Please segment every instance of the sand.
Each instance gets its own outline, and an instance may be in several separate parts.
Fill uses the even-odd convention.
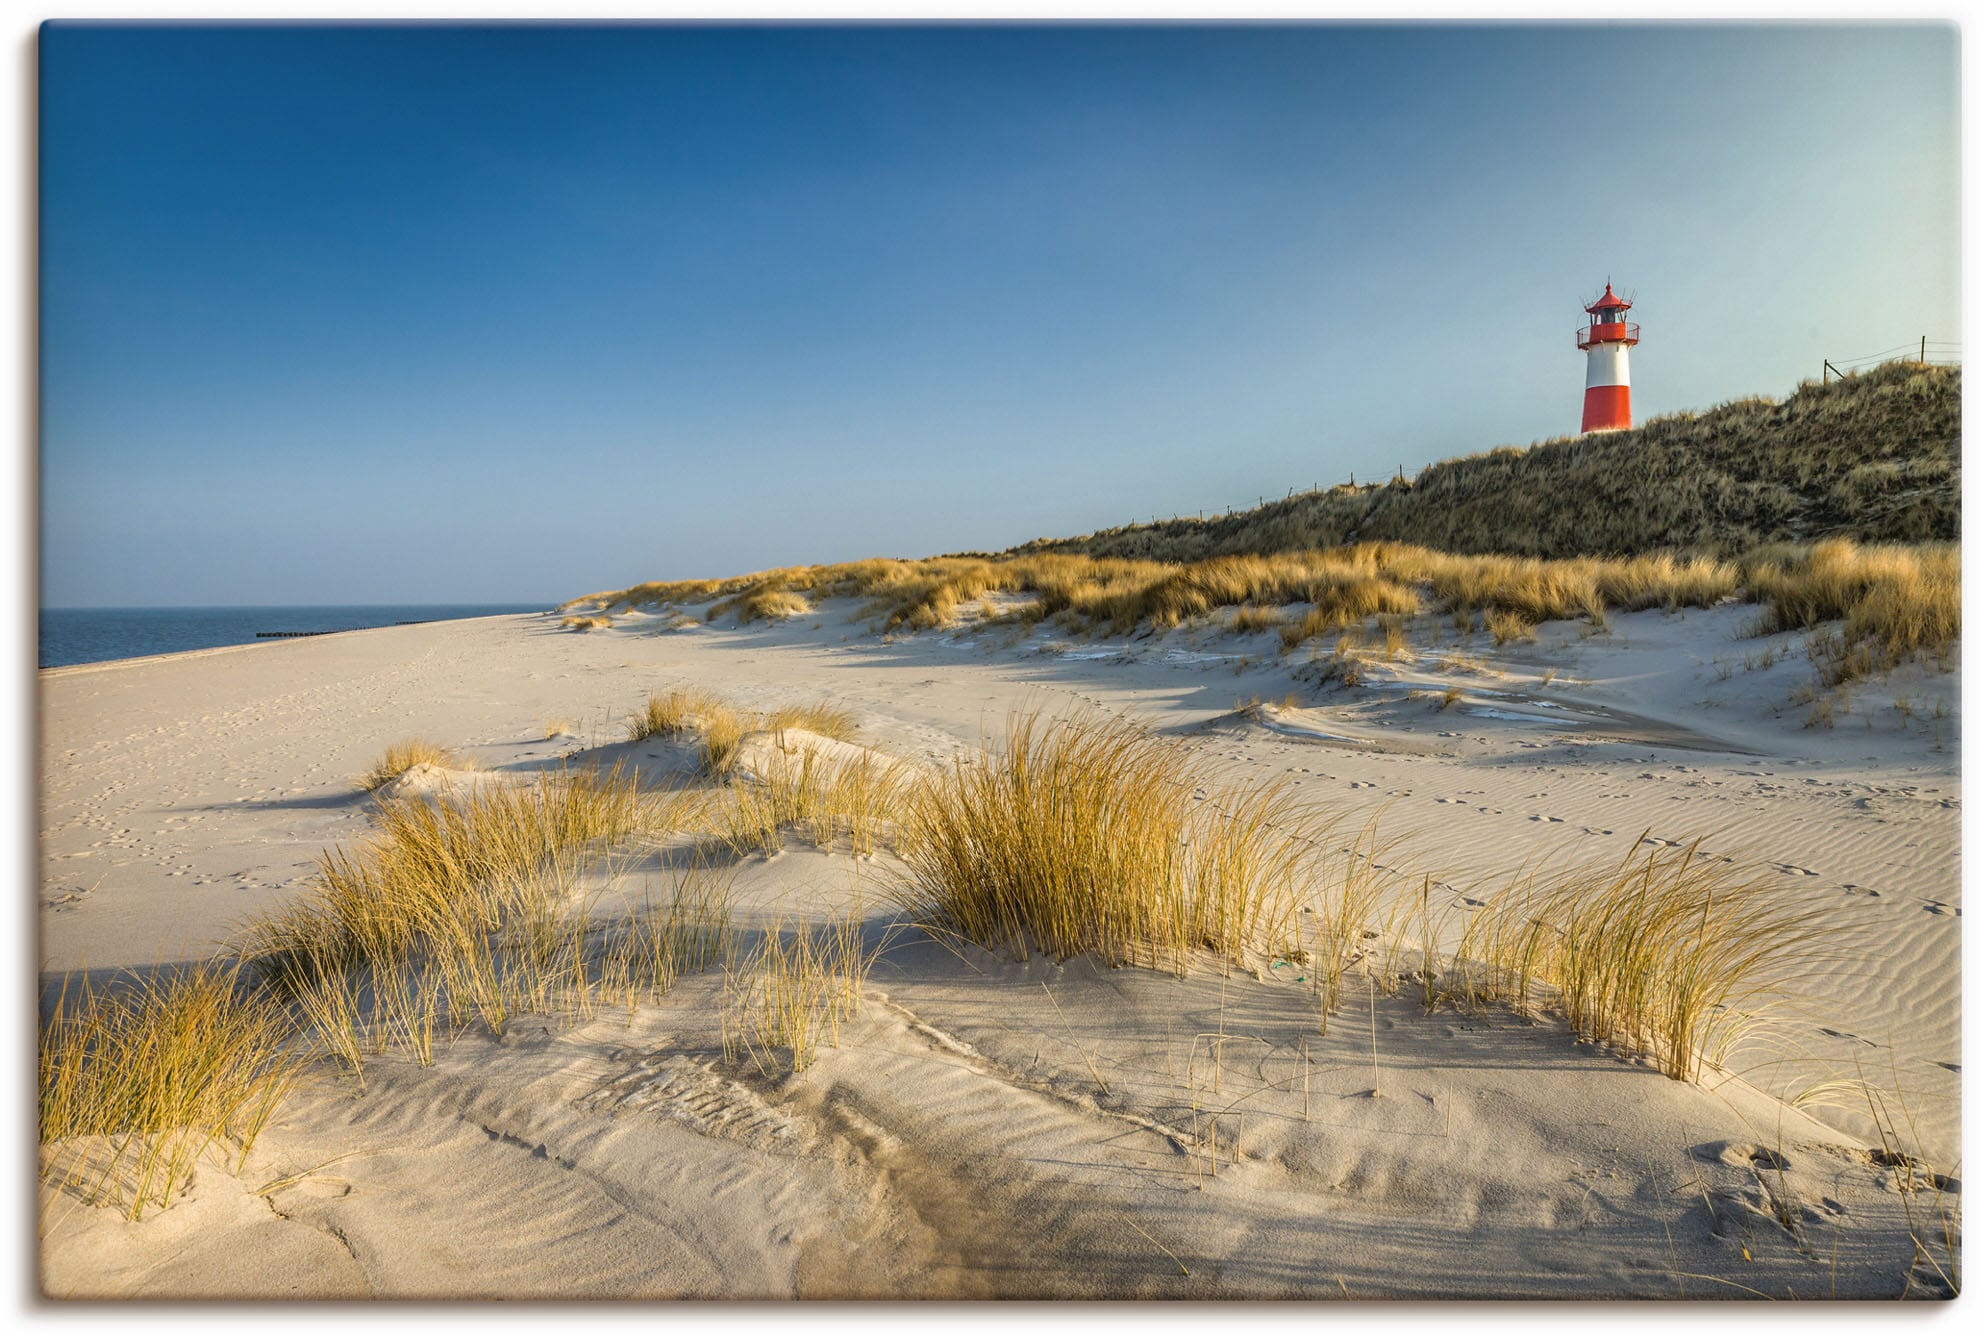
[[[1544,852],[1594,858],[1694,842],[1782,879],[1837,945],[1831,962],[1711,1079],[1694,1086],[1510,1013],[1425,1012],[1410,987],[1358,973],[1326,1036],[1290,967],[1172,974],[994,955],[891,924],[885,893],[892,861],[793,847],[734,869],[743,921],[826,921],[857,905],[880,955],[856,1016],[810,1070],[780,1077],[722,1057],[717,973],[686,978],[657,1005],[461,1034],[430,1068],[390,1055],[368,1062],[362,1089],[327,1064],[293,1093],[249,1156],[208,1162],[174,1204],[135,1223],[56,1190],[42,1194],[40,1278],[50,1296],[461,1297],[1877,1297],[1948,1292],[1935,1210],[1960,1206],[1958,699],[1954,674],[1911,668],[1861,690],[1828,730],[1787,699],[1810,672],[1793,637],[1743,639],[1744,607],[1615,616],[1608,634],[1552,622],[1528,645],[1439,633],[1344,688],[1274,639],[1206,626],[1118,639],[993,627],[882,638],[833,603],[778,626],[669,628],[672,617],[621,616],[611,631],[563,632],[554,617],[490,617],[42,672],[42,978],[170,964],[212,955],[243,920],[293,897],[317,852],[367,831],[372,802],[352,782],[392,743],[417,734],[456,748],[473,770],[413,777],[410,794],[525,775],[570,759],[627,761],[657,781],[687,764],[679,743],[625,743],[620,721],[652,691],[693,684],[749,709],[827,700],[854,712],[860,744],[914,764],[945,764],[1023,709],[1133,716],[1234,774],[1281,776],[1352,827],[1377,814],[1399,871],[1426,874],[1456,916]],[[1902,1095],[1909,1149],[1939,1172],[1943,1193],[1902,1193],[1862,1100],[1811,1098],[1846,1077]],[[628,895],[661,871],[653,857],[623,870]]]

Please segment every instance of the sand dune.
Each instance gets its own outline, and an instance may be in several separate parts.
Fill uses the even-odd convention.
[[[391,628],[206,655],[43,672],[43,978],[205,958],[246,918],[291,898],[318,851],[367,832],[373,803],[352,782],[389,744],[416,733],[448,744],[475,768],[409,776],[407,792],[507,782],[567,764],[622,763],[659,785],[694,768],[689,747],[661,737],[627,743],[621,721],[653,691],[696,685],[754,711],[827,698],[854,714],[857,743],[769,732],[746,738],[739,769],[755,774],[790,749],[947,765],[1022,709],[1132,717],[1184,743],[1215,773],[1280,777],[1351,830],[1376,815],[1400,885],[1432,888],[1436,949],[1527,860],[1688,846],[1765,870],[1830,931],[1831,962],[1699,1087],[1508,1012],[1427,1012],[1399,976],[1425,942],[1375,943],[1325,1032],[1297,961],[1172,973],[996,955],[896,924],[888,897],[895,861],[794,847],[731,870],[742,933],[856,913],[877,956],[858,1013],[806,1072],[779,1075],[724,1055],[720,972],[685,976],[658,1005],[464,1032],[425,1069],[392,1054],[369,1060],[362,1089],[327,1063],[292,1094],[244,1163],[207,1163],[173,1207],[134,1223],[58,1190],[44,1193],[42,1279],[50,1295],[1371,1297],[1885,1295],[1947,1289],[1914,1247],[1930,1210],[1959,1204],[1958,703],[1954,676],[1913,669],[1855,691],[1852,713],[1810,730],[1787,696],[1808,668],[1797,653],[1745,668],[1744,609],[1618,615],[1605,636],[1555,622],[1521,646],[1431,632],[1345,687],[1318,661],[1213,627],[1093,641],[999,626],[879,638],[831,603],[783,624],[737,629],[636,614],[584,635],[531,616]],[[1897,1192],[1910,1166],[1884,1157],[1864,1100],[1784,1102],[1859,1077],[1906,1100],[1908,1149],[1943,1171],[1940,1194]],[[630,897],[670,876],[666,847],[627,850],[613,886]]]

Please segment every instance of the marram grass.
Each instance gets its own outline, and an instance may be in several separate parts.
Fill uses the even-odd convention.
[[[1022,958],[1037,950],[1061,958],[1086,953],[1109,965],[1140,964],[1182,973],[1202,951],[1237,960],[1250,951],[1282,951],[1292,940],[1295,917],[1313,878],[1322,826],[1279,782],[1223,782],[1206,775],[1189,749],[1130,722],[1080,717],[1049,722],[1027,712],[1011,718],[1002,748],[986,747],[912,789],[904,804],[900,855],[905,868],[894,893],[903,910],[919,923]]]
[[[1471,918],[1459,945],[1451,995],[1472,1003],[1494,1000],[1526,1011],[1557,1011],[1580,1037],[1648,1057],[1675,1080],[1698,1080],[1705,1063],[1715,1065],[1772,1004],[1787,996],[1830,944],[1823,921],[1806,912],[1775,880],[1701,854],[1698,841],[1686,847],[1633,851],[1618,863],[1527,871]]]
[[[722,594],[711,613],[785,593],[862,598],[865,616],[891,631],[951,626],[993,592],[1024,600],[991,621],[1055,619],[1072,631],[1174,626],[1229,608],[1228,624],[1247,631],[1277,626],[1286,650],[1320,636],[1422,613],[1447,615],[1463,630],[1482,620],[1499,643],[1522,638],[1539,622],[1577,618],[1602,627],[1611,612],[1708,607],[1734,597],[1765,605],[1758,630],[1806,629],[1838,621],[1842,626],[1814,641],[1813,657],[1829,685],[1880,672],[1921,654],[1946,658],[1960,625],[1960,573],[1954,543],[1872,544],[1836,539],[1809,546],[1778,543],[1754,548],[1736,558],[1667,552],[1550,558],[1482,553],[1458,554],[1402,543],[1362,543],[1338,548],[1220,556],[1178,563],[1057,551],[905,561],[880,560],[765,572],[724,581],[654,583],[574,600],[573,605],[672,606]]]
[[[814,1062],[822,1045],[838,1047],[841,1024],[859,1012],[862,986],[881,947],[866,944],[859,908],[826,925],[773,923],[726,973],[722,1002],[723,1046],[729,1060],[748,1058],[767,1076],[803,1071]]]
[[[815,845],[827,849],[843,838],[853,853],[871,855],[899,821],[907,782],[904,767],[871,753],[849,761],[823,757],[815,748],[801,746],[796,756],[780,750],[762,775],[738,776],[713,800],[709,810],[718,837],[735,853],[775,852],[783,847],[786,831],[796,830]]]
[[[45,1176],[94,1202],[113,1204],[133,1219],[170,1203],[209,1149],[229,1143],[245,1156],[294,1079],[300,1065],[285,1010],[271,995],[245,987],[235,966],[213,962],[95,988],[86,980],[64,988],[40,1027],[38,1120]]]
[[[416,766],[423,763],[446,767],[459,765],[458,759],[452,751],[436,743],[420,738],[414,738],[389,746],[381,758],[358,779],[359,786],[366,792],[374,791],[397,779]]]
[[[559,878],[543,875],[561,854],[592,842],[611,843],[659,822],[654,797],[640,793],[633,778],[617,769],[604,773],[581,768],[540,776],[533,784],[516,787],[491,786],[434,800],[400,800],[381,805],[376,835],[321,854],[301,900],[249,924],[243,936],[242,955],[268,982],[289,990],[365,964],[399,962],[417,950],[447,961],[477,955],[477,936],[544,914]]]

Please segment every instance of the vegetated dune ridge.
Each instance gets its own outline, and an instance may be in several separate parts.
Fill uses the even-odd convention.
[[[732,953],[621,1003],[613,986],[491,1021],[467,1003],[422,1056],[404,1034],[313,1057],[244,1156],[223,1137],[168,1201],[135,1219],[53,1182],[43,1188],[41,1279],[51,1295],[1461,1297],[1947,1295],[1958,1281],[1958,702],[1952,645],[1813,688],[1806,638],[1838,623],[1750,636],[1759,607],[1718,600],[1503,628],[1444,609],[1359,615],[1357,635],[1295,636],[1315,604],[1287,604],[1242,623],[1219,609],[1077,633],[1000,592],[957,607],[947,628],[886,633],[887,610],[819,588],[776,610],[703,602],[613,612],[583,635],[530,616],[386,629],[117,669],[43,672],[43,981],[206,959],[251,921],[305,904],[319,852],[375,838],[389,809],[357,786],[391,746],[422,737],[445,752],[378,790],[388,805],[505,791],[578,766],[630,775],[668,814],[548,866],[558,894],[591,895],[601,958],[630,907],[709,875],[728,887]],[[1136,723],[1176,748],[1207,802],[1268,779],[1326,819],[1295,950],[1114,967],[920,931],[899,909],[910,864],[885,830],[868,856],[844,806],[799,802],[789,766],[858,767],[880,756],[915,776],[990,765],[1023,715]],[[1791,991],[1693,1083],[1670,1079],[1627,1045],[1581,1042],[1551,1006],[1467,1005],[1469,927],[1521,893],[1511,877],[1648,858],[1756,882],[1798,914]],[[821,1004],[808,1067],[767,1030],[766,948],[793,949],[801,931],[846,989]],[[1323,945],[1345,867],[1361,867],[1372,889],[1332,954]]]
[[[1824,384],[1807,382],[1783,402],[1755,396],[1707,410],[1655,417],[1630,430],[1560,438],[1522,449],[1507,447],[1433,464],[1411,479],[1371,480],[1277,500],[1250,511],[1125,526],[1074,538],[1037,538],[1006,555],[1052,552],[1179,561],[1383,541],[1419,544],[1449,552],[1555,557],[1628,555],[1662,549],[1733,556],[1766,544],[1840,537],[1869,542],[1953,541],[1959,533],[1961,367],[1889,363]]]

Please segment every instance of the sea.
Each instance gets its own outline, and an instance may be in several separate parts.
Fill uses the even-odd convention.
[[[262,642],[267,632],[323,632],[384,627],[398,624],[547,611],[551,603],[528,604],[464,604],[103,608],[41,608],[39,615],[38,665],[46,668]]]

